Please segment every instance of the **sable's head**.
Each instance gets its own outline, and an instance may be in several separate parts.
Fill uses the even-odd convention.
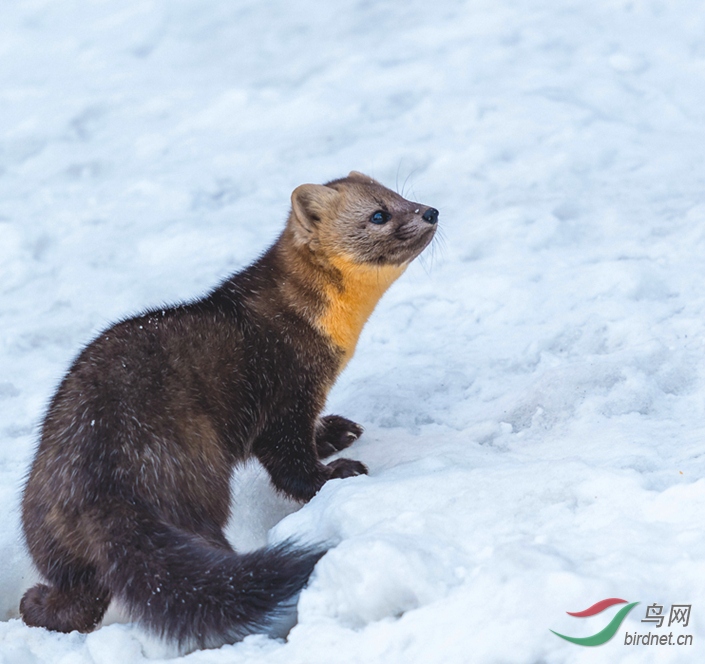
[[[406,200],[368,176],[354,171],[345,178],[334,180],[323,185],[304,184],[296,188],[292,194],[292,214],[289,222],[297,242],[322,257],[343,257],[355,263],[380,266],[404,266],[420,254],[431,241],[437,228],[438,211],[428,206]]]

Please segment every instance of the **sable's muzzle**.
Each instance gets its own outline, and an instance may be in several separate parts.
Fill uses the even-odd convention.
[[[430,224],[434,225],[438,222],[439,211],[434,208],[430,208],[426,210],[422,216],[422,219]]]

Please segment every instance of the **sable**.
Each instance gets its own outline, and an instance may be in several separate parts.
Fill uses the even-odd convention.
[[[120,600],[134,619],[153,632],[186,647],[214,647],[269,628],[294,601],[324,551],[288,542],[247,554],[235,553],[222,532],[229,515],[229,481],[234,465],[254,455],[263,464],[279,492],[307,502],[327,480],[367,473],[364,464],[343,457],[324,465],[320,460],[349,446],[363,431],[359,425],[338,415],[320,417],[327,394],[354,351],[360,331],[382,294],[434,237],[438,210],[408,201],[361,173],[321,185],[302,185],[292,193],[292,210],[280,239],[258,260],[195,302],[149,311],[111,326],[80,353],[54,395],[43,424],[40,441],[23,495],[22,520],[28,549],[45,582],[26,591],[19,609],[25,623],[65,632],[94,630],[113,598]]]

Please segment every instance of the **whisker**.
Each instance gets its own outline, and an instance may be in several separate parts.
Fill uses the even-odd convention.
[[[432,262],[433,256],[431,251],[430,255],[426,254],[422,254],[419,258],[419,263],[424,271],[427,277],[431,277],[431,272]]]
[[[444,258],[446,254],[446,245],[445,236],[439,227],[436,232],[432,241],[429,246],[430,248],[430,253],[426,255],[422,255],[420,262],[429,276],[436,264],[438,258]]]
[[[404,191],[405,193],[406,186],[409,180],[419,169],[419,167],[417,167],[413,169],[412,170],[407,176],[402,187],[402,192],[401,194],[403,198],[405,196]]]
[[[439,228],[438,229],[432,242],[434,253],[437,249],[440,258],[446,258],[447,254],[447,245],[445,233],[443,229]]]

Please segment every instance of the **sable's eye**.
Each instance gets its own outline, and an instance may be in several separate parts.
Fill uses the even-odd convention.
[[[391,214],[385,211],[377,210],[370,218],[370,222],[376,224],[380,225],[385,223],[391,219]]]

